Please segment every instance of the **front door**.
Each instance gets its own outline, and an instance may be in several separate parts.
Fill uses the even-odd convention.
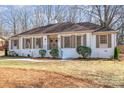
[[[56,48],[58,48],[58,41],[57,36],[53,35],[54,36],[49,36],[48,40],[49,38],[49,49]]]

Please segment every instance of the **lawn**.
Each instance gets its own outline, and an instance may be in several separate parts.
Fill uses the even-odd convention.
[[[66,78],[68,78],[67,81],[62,81],[65,83],[73,78],[81,80],[82,81],[75,81],[74,79],[72,84],[72,82],[64,86],[64,84],[59,86],[53,86],[56,84],[54,84],[50,86],[46,86],[47,87],[71,87],[70,85],[72,85],[72,87],[94,87],[98,87],[97,85],[97,84],[100,85],[99,87],[105,87],[103,86],[114,87],[124,87],[124,62],[122,61],[114,61],[92,60],[88,61],[74,60],[63,60],[65,61],[59,60],[50,60],[49,59],[47,63],[45,59],[44,62],[40,62],[40,59],[39,62],[28,62],[12,60],[7,60],[3,61],[3,60],[4,59],[0,60],[0,67],[2,70],[3,71],[7,71],[4,73],[9,73],[14,74],[15,72],[12,73],[10,70],[10,68],[11,68],[16,69],[14,71],[17,71],[20,73],[18,70],[22,69],[23,70],[29,71],[29,70],[43,71],[39,73],[38,75],[35,75],[35,72],[31,72],[34,73],[33,75],[30,75],[30,78],[34,79],[34,78],[38,77],[37,78],[41,75],[41,77],[44,75],[39,74],[43,72],[44,71],[48,71],[48,73],[53,73],[61,76],[62,75],[67,75]],[[85,82],[85,83],[92,82],[92,85],[82,86],[80,82],[84,83],[85,80],[89,82]],[[47,77],[47,80],[51,79],[53,77]],[[62,80],[61,77],[56,77],[61,79],[57,82],[59,82]],[[24,72],[28,74],[26,74],[27,76],[30,72]],[[76,84],[78,86],[73,86],[73,84]],[[14,76],[10,75],[11,78]],[[55,78],[53,82],[54,82],[56,78]],[[3,74],[2,71],[1,74]],[[46,87],[45,86],[41,86],[44,87]],[[19,69],[17,69],[18,67]],[[64,77],[63,79],[65,79]],[[23,85],[22,87],[24,87]],[[55,72],[57,73],[54,73]],[[67,77],[68,76],[70,77]]]

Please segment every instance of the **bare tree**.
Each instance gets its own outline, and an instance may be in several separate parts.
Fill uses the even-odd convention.
[[[21,7],[15,6],[10,6],[6,8],[8,9],[3,12],[5,13],[2,13],[2,16],[0,20],[0,27],[1,31],[5,30],[6,31],[5,33],[13,32],[11,33],[16,34],[18,34],[17,33],[26,31],[31,28],[36,27],[43,26],[48,24],[66,22],[72,22],[76,23],[77,22],[81,22],[86,21],[101,25],[102,27],[109,28],[114,28],[121,31],[124,31],[124,17],[123,6],[111,5],[113,6],[108,5],[104,5],[86,6],[73,5],[69,6],[51,5],[46,5],[42,6],[24,6],[20,8]],[[1,13],[0,15],[1,17]]]
[[[59,23],[60,23],[64,22],[67,14],[66,12],[66,8],[67,7],[58,5],[54,7],[54,18],[51,20],[55,20]]]
[[[10,27],[14,35],[17,34],[17,24],[18,18],[16,9],[14,7],[10,7],[12,8],[9,8],[8,12],[7,10],[6,13],[4,15],[5,24],[9,25],[7,26]]]
[[[18,29],[20,27],[21,32],[23,32],[27,31],[29,27],[28,28],[29,24],[29,20],[30,16],[29,18],[30,14],[30,11],[28,11],[28,7],[22,7],[24,8],[19,8],[17,12],[18,20]]]
[[[76,22],[77,20],[76,21],[77,17],[78,13],[77,15],[78,10],[76,5],[74,6],[72,6],[68,7],[67,14],[68,12],[68,16],[67,21],[72,22]]]
[[[32,21],[33,27],[37,27],[45,25],[45,14],[43,12],[43,7],[41,6],[36,6],[33,11],[33,14],[32,19],[33,17]]]
[[[0,14],[0,36],[4,35],[4,25],[3,16],[4,15]]]
[[[84,13],[86,13],[93,19],[89,21],[92,21],[90,22],[98,23],[103,27],[107,28],[111,28],[114,27],[115,24],[119,21],[121,17],[120,18],[120,13],[122,6],[116,5],[97,5],[93,6],[89,6],[89,8],[87,8],[83,9],[81,5],[81,7],[78,7],[78,9],[82,9]]]
[[[46,18],[47,24],[50,24],[53,16],[52,17],[52,12],[54,11],[52,11],[54,6],[46,5],[48,6],[43,6],[43,14],[45,14]]]

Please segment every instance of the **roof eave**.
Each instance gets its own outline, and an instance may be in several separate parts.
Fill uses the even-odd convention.
[[[103,33],[110,33],[117,34],[118,31],[113,31],[115,30],[111,31],[99,31],[95,32],[97,31],[93,32],[95,34],[100,33],[98,34]]]

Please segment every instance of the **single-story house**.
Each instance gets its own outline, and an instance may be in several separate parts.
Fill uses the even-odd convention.
[[[46,57],[51,57],[50,52],[49,54],[50,49],[54,48],[58,48],[60,51],[60,55],[59,53],[60,58],[77,58],[81,56],[76,52],[76,47],[81,45],[90,47],[92,51],[91,56],[91,58],[110,58],[112,57],[114,53],[114,49],[116,46],[117,45],[116,40],[117,31],[114,30],[109,28],[107,29],[98,25],[91,23],[88,22],[78,23],[64,22],[66,23],[60,23],[52,24],[40,27],[35,28],[30,30],[16,35],[9,38],[9,50],[11,51],[15,51],[18,55],[23,56],[27,56],[29,55],[33,57],[40,57],[39,52],[39,50],[44,49],[47,51]]]

